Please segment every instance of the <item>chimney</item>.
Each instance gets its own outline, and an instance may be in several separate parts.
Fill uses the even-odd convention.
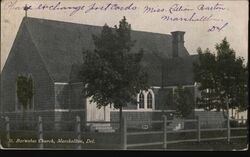
[[[171,32],[172,36],[172,47],[173,57],[178,57],[182,54],[180,54],[182,50],[184,47],[184,36],[185,32],[181,31],[173,31],[175,32]]]

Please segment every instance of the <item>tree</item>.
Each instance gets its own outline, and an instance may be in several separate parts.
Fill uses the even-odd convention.
[[[218,79],[217,75],[213,75],[215,74],[217,69],[216,64],[216,57],[215,55],[211,53],[209,49],[206,49],[203,53],[200,48],[198,48],[198,52],[199,62],[194,64],[194,74],[195,74],[194,78],[196,82],[200,83],[199,89],[201,92],[201,97],[197,99],[197,101],[198,107],[203,108],[206,110],[210,110],[215,109],[220,110],[219,102],[218,104],[219,94],[220,94],[217,88],[218,86]]]
[[[246,95],[247,91],[247,69],[243,62],[245,60],[241,57],[236,57],[234,50],[230,48],[230,45],[225,37],[220,44],[216,44],[215,48],[217,53],[211,53],[209,49],[207,49],[203,52],[199,47],[198,49],[199,61],[194,64],[194,80],[200,84],[199,89],[201,92],[201,98],[197,99],[198,106],[207,110],[217,109],[217,111],[223,110],[234,109],[239,108],[237,109],[243,110],[247,109],[247,104],[245,100]],[[228,106],[226,105],[228,100]]]
[[[173,98],[173,103],[175,107],[176,111],[176,113],[177,117],[184,118],[185,118],[191,114],[194,108],[194,102],[192,94],[185,88],[181,87],[183,86],[178,86],[174,93]]]
[[[23,124],[24,122],[25,116],[25,112],[29,106],[30,104],[31,106],[31,102],[33,95],[33,85],[32,81],[33,82],[31,77],[27,78],[29,77],[22,76],[18,76],[16,80],[17,84],[17,97],[19,102],[18,105],[22,105],[23,115]]]
[[[85,85],[84,90],[84,95],[91,98],[91,102],[95,102],[98,108],[109,105],[113,104],[115,109],[120,109],[120,121],[122,117],[122,107],[126,106],[129,103],[136,103],[136,96],[139,91],[148,89],[147,80],[147,74],[145,70],[140,63],[143,56],[143,52],[142,48],[139,52],[131,52],[131,48],[135,45],[135,41],[131,40],[131,25],[127,23],[125,16],[119,23],[119,27],[115,26],[114,30],[106,24],[104,25],[100,36],[93,35],[93,39],[95,47],[93,52],[88,50],[83,52],[83,58],[84,62],[82,66],[80,74],[82,82]]]

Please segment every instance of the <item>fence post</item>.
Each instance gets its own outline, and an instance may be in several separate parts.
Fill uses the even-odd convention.
[[[38,118],[38,140],[40,141],[40,139],[43,139],[43,129],[42,118],[40,115]],[[42,141],[41,142],[37,142],[39,143],[39,148],[42,149],[44,148],[44,145]]]
[[[230,135],[231,137],[230,133],[231,135],[230,126],[230,118],[229,113],[228,111],[227,122],[227,141],[229,144],[230,140]]]
[[[10,126],[9,117],[6,116],[5,118],[5,122],[6,126],[5,124],[6,128],[6,143],[7,141],[6,145],[7,143],[7,148],[11,147],[10,146],[10,141],[9,143],[10,139]]]
[[[241,118],[241,123],[244,124],[244,119],[242,115]]]
[[[76,116],[76,132],[77,138],[80,142],[81,138],[81,128],[80,117],[78,116]],[[77,149],[81,149],[81,144],[79,141],[77,148]]]
[[[122,148],[123,150],[127,150],[127,126],[126,117],[123,117],[122,120],[122,127],[123,125],[122,130]]]
[[[200,126],[200,118],[201,117],[197,116],[197,141],[200,142],[201,135]]]
[[[167,116],[165,115],[161,116],[163,117],[163,131],[164,135],[163,142],[163,148],[166,149],[167,147]]]

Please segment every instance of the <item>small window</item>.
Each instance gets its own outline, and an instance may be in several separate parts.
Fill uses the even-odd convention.
[[[152,94],[149,92],[147,96],[147,108],[152,108],[152,103],[153,99],[152,98]]]
[[[144,94],[141,92],[139,95],[139,108],[144,108]]]

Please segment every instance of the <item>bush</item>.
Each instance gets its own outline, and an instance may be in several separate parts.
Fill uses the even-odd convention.
[[[240,121],[238,121],[238,127],[247,127],[248,125],[248,119],[243,123]]]
[[[230,127],[239,127],[239,124],[237,120],[231,120],[230,123]]]
[[[242,121],[236,120],[231,120],[230,123],[230,127],[247,127],[248,125],[248,120],[246,120],[243,124]]]

